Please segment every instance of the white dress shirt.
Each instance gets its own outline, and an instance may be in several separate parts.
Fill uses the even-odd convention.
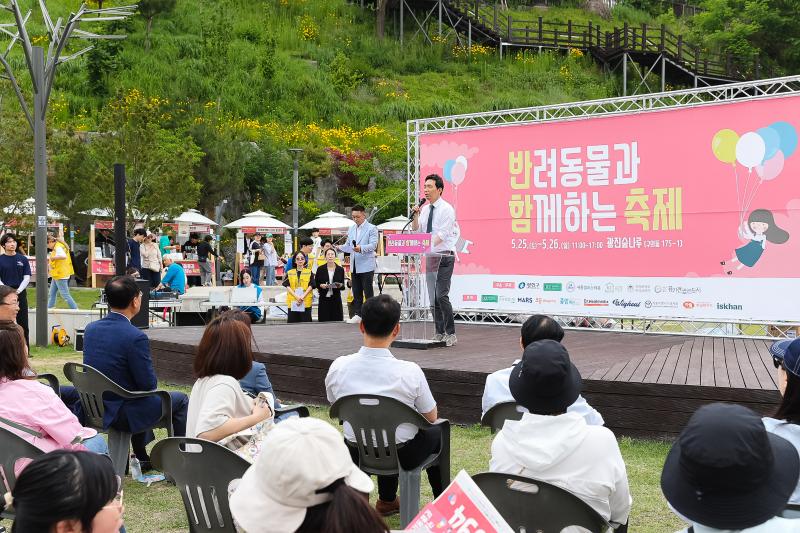
[[[431,252],[435,253],[439,253],[447,251],[455,252],[456,245],[458,238],[458,233],[456,229],[456,216],[455,209],[441,197],[436,202],[423,206],[420,211],[418,231],[427,232],[427,225],[431,210],[431,206],[433,206],[432,236],[442,240],[439,244],[432,244]]]
[[[394,398],[423,414],[431,411],[437,406],[423,372],[417,363],[396,359],[388,349],[362,347],[359,352],[335,359],[331,365],[325,380],[327,398],[331,404],[343,396],[358,394],[374,394]],[[395,442],[401,443],[412,439],[418,431],[417,427],[411,424],[401,424],[396,431]],[[344,424],[344,434],[349,441],[356,441],[350,424]]]
[[[512,370],[519,360],[516,360],[511,367],[502,369],[488,375],[486,379],[485,387],[482,399],[482,418],[490,408],[499,403],[515,401],[509,389],[509,380]],[[574,412],[580,414],[585,420],[588,425],[604,426],[604,420],[601,414],[587,403],[587,402],[580,394],[576,401],[568,407],[567,412]]]

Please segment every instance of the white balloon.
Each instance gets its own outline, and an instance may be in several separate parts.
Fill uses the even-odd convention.
[[[467,159],[465,156],[461,155],[456,158],[456,164],[460,163],[464,166],[465,170],[468,168]]]
[[[736,157],[739,163],[751,170],[762,163],[766,150],[766,146],[762,137],[756,133],[752,132],[748,132],[741,136],[736,145]]]

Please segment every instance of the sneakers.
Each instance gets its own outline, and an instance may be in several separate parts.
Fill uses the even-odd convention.
[[[457,342],[457,336],[454,334],[445,334],[443,340],[444,340],[447,347],[449,347],[454,346]]]
[[[376,511],[382,516],[390,516],[399,513],[400,506],[398,496],[391,502],[385,502],[382,500],[378,499],[375,505]]]
[[[433,340],[434,341],[436,342],[443,341],[445,336],[446,335],[438,333],[434,335]]]
[[[360,316],[358,315],[354,315],[354,316],[346,321],[347,323],[352,324],[357,324],[361,322],[362,320]]]

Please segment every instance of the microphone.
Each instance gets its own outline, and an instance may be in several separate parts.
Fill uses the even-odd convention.
[[[418,207],[420,207],[428,200],[424,197],[423,197],[419,200]]]

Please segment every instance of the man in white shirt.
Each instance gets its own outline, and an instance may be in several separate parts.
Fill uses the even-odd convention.
[[[614,434],[605,427],[588,425],[580,414],[566,411],[579,395],[582,383],[580,373],[570,361],[568,352],[561,344],[553,340],[540,340],[526,346],[521,362],[513,369],[509,382],[511,393],[518,404],[528,409],[519,421],[507,421],[494,439],[491,448],[490,470],[524,476],[556,485],[578,496],[616,527],[627,523],[632,502],[624,463]]]
[[[362,307],[362,318],[359,328],[363,335],[363,346],[357,353],[339,357],[331,364],[325,380],[328,401],[332,403],[344,396],[356,394],[374,394],[394,398],[417,410],[430,422],[435,422],[438,416],[436,404],[424,374],[416,363],[396,359],[388,349],[399,333],[400,304],[385,294],[367,300]],[[413,469],[439,448],[441,440],[441,430],[437,427],[420,430],[410,424],[399,425],[395,438],[397,443],[405,443],[398,451],[398,459],[405,469]],[[399,501],[397,497],[398,480],[396,476],[378,476],[378,499],[375,510],[385,516],[397,513],[399,509]],[[426,470],[434,496],[438,496],[443,490],[441,473],[437,464]],[[359,459],[354,436],[349,425],[345,423],[344,432],[355,462]]]
[[[521,329],[520,345],[523,350],[530,344],[537,341],[548,339],[561,342],[564,336],[564,330],[554,319],[545,315],[533,315],[526,320]],[[514,400],[509,388],[509,378],[513,369],[521,360],[517,359],[509,368],[502,369],[488,375],[482,399],[482,418],[490,408],[499,403],[506,402],[513,402]],[[600,413],[590,406],[580,394],[576,401],[567,408],[567,412],[576,412],[583,416],[588,425],[604,425],[604,421]]]
[[[421,230],[432,235],[432,248],[426,258],[427,283],[431,301],[436,333],[434,340],[445,342],[447,346],[454,346],[457,341],[451,304],[449,300],[449,293],[455,260],[455,249],[458,238],[455,208],[442,198],[444,183],[442,177],[436,174],[431,174],[424,179],[424,194],[428,204],[421,208],[416,204],[412,209],[412,227],[414,231]]]

